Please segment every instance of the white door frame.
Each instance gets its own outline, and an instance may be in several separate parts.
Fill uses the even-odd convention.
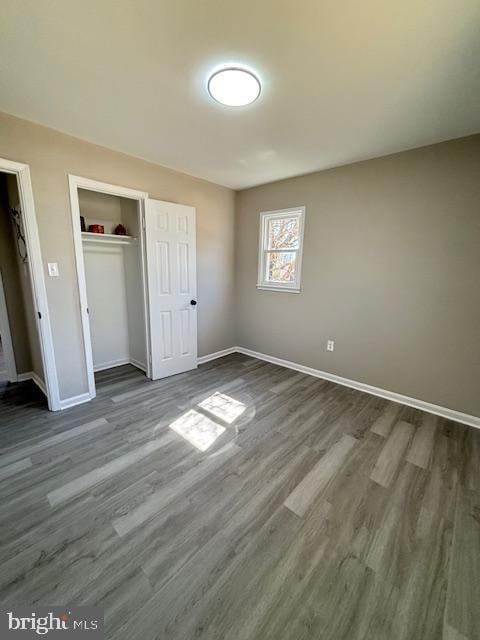
[[[68,177],[74,246],[78,289],[80,301],[81,318],[88,383],[88,393],[91,400],[96,396],[92,347],[88,309],[86,280],[80,221],[80,208],[78,192],[79,188],[135,200],[139,202],[140,223],[139,234],[145,314],[145,322],[147,366],[147,377],[151,377],[150,352],[150,336],[147,312],[148,294],[145,271],[145,248],[143,231],[144,227],[144,202],[149,193],[69,174]]]
[[[2,273],[0,271],[0,333],[6,368],[7,380],[12,383],[17,381],[17,373],[9,321],[6,301],[3,283]]]
[[[29,165],[0,158],[0,172],[12,174],[16,176],[24,225],[25,239],[27,249],[29,274],[32,287],[33,305],[36,312],[36,326],[39,338],[48,404],[50,410],[55,411],[61,408],[53,342],[43,267],[43,263],[39,238]]]

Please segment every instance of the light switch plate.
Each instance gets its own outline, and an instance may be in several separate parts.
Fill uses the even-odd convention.
[[[50,277],[58,277],[59,275],[58,267],[58,263],[48,263],[48,272]]]

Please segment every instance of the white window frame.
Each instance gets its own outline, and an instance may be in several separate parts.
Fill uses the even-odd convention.
[[[261,212],[260,217],[259,251],[258,258],[258,273],[257,288],[272,291],[281,291],[293,293],[299,293],[301,290],[301,283],[302,263],[305,217],[305,207],[301,206],[280,210]],[[299,249],[268,250],[268,224],[271,219],[290,217],[295,215],[299,217]],[[297,255],[295,281],[291,283],[271,283],[266,278],[267,253],[272,252],[283,252],[289,252],[296,251]]]

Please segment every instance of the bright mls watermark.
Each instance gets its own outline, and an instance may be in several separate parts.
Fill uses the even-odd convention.
[[[73,638],[85,638],[85,640],[104,640],[104,626],[103,611],[97,607],[23,607],[2,608],[0,615],[0,640],[17,638],[17,640],[43,637],[52,638],[59,640]]]

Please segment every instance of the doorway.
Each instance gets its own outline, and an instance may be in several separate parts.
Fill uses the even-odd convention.
[[[153,200],[144,192],[70,175],[69,182],[73,232],[82,324],[90,400],[96,396],[95,373],[128,363],[142,370],[148,378],[155,379],[197,368],[196,280],[195,259],[195,208]]]
[[[27,165],[0,158],[0,381],[7,383],[20,382],[31,379],[46,396],[48,407],[52,410],[60,409],[56,371],[43,270],[29,170]]]

